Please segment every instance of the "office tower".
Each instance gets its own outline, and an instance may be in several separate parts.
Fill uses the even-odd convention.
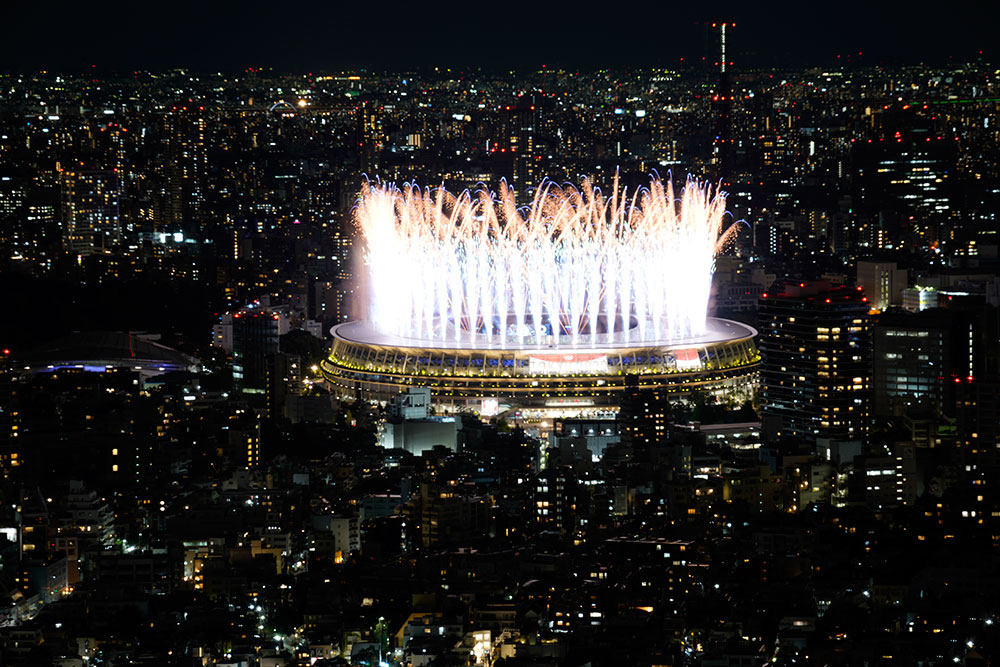
[[[857,266],[857,284],[868,298],[872,308],[882,311],[893,305],[902,305],[902,291],[907,285],[907,270],[898,268],[894,262],[858,261]]]
[[[364,101],[357,106],[356,111],[358,151],[361,157],[361,172],[370,174],[379,169],[379,155],[385,144],[385,136],[382,124],[382,109],[374,102]]]
[[[160,230],[172,233],[180,232],[195,236],[201,231],[198,217],[204,198],[204,190],[207,173],[207,150],[206,133],[207,125],[204,108],[193,103],[174,106],[165,116],[165,145],[163,169],[167,181],[159,218]]]
[[[337,228],[325,239],[324,254],[316,264],[317,270],[308,283],[309,293],[306,298],[309,306],[308,313],[311,318],[327,324],[335,324],[346,321],[355,306],[350,302],[355,289],[354,272],[354,262],[352,256],[352,237],[347,231]]]
[[[762,358],[762,408],[765,433],[771,437],[788,435],[809,439],[856,440],[865,441],[868,435],[871,397],[871,320],[868,303],[861,290],[831,285],[827,282],[778,285],[779,290],[765,293],[760,303],[760,347]]]
[[[352,308],[351,297],[355,288],[352,256],[351,252],[352,244],[351,235],[337,229],[328,240],[330,255],[327,275],[334,279],[316,282],[313,286],[315,307],[311,314],[314,319],[327,323],[338,323],[346,321]]]
[[[121,242],[121,228],[119,218],[119,178],[116,171],[64,171],[60,173],[61,195],[61,209],[63,245],[67,252],[82,255],[108,251]]]
[[[27,185],[19,179],[16,180],[3,175],[0,179],[0,243],[13,247],[19,246],[26,241],[23,226],[20,222],[18,214],[26,201],[28,192]]]
[[[720,46],[719,75],[717,88],[712,98],[713,134],[713,161],[716,166],[717,175],[724,180],[729,176],[728,172],[732,167],[732,152],[731,123],[732,103],[733,97],[727,69],[726,34],[728,23],[720,23],[712,26],[718,25],[720,32]]]
[[[888,314],[880,316],[873,330],[873,406],[875,416],[888,416],[904,413],[908,408],[921,407],[932,413],[951,412],[951,401],[946,399],[946,392],[957,378],[962,383],[972,374],[974,349],[969,336],[970,322],[961,312],[934,309],[915,314]]]
[[[34,200],[29,197],[25,219],[25,238],[28,239],[29,247],[37,256],[45,256],[60,245],[58,213],[59,205],[54,195],[50,201],[48,197],[43,195]]]
[[[516,194],[519,203],[528,203],[530,199],[527,189],[537,185],[540,156],[536,152],[536,140],[537,114],[535,104],[529,101],[521,100],[517,105],[506,106],[501,113],[500,155],[503,175],[510,179],[510,184]]]
[[[268,371],[268,357],[279,353],[279,337],[289,330],[288,319],[267,309],[254,308],[244,310],[233,315],[233,379],[238,389],[247,394],[266,394]]]
[[[952,214],[954,205],[953,195],[948,183],[954,174],[958,158],[958,150],[954,138],[923,118],[909,116],[902,112],[902,116],[887,115],[875,140],[857,144],[855,151],[859,182],[865,195],[873,200],[880,210],[897,210],[914,214],[910,224],[918,224],[929,219],[946,219]],[[890,238],[899,238],[894,234],[890,234]]]

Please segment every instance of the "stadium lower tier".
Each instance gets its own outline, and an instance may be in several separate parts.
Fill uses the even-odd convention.
[[[713,320],[711,335],[692,340],[647,344],[623,343],[599,349],[584,347],[530,347],[518,348],[487,346],[446,347],[433,343],[373,333],[357,322],[334,326],[331,354],[322,365],[322,374],[340,397],[382,402],[412,387],[430,387],[434,404],[445,411],[466,410],[487,413],[504,408],[581,410],[618,407],[626,376],[637,376],[640,387],[658,388],[681,395],[699,391],[737,400],[749,398],[755,390],[760,357],[754,341],[756,333],[751,327],[726,320]]]

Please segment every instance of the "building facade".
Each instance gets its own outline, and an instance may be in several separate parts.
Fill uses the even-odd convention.
[[[824,281],[781,286],[777,292],[766,293],[760,302],[761,400],[765,433],[772,437],[787,435],[813,440],[817,438],[865,441],[868,437],[871,406],[871,321],[868,302],[861,290],[830,285]]]
[[[67,252],[83,255],[109,250],[121,243],[121,227],[119,217],[119,179],[116,171],[64,171],[60,173],[61,195],[61,208],[63,245]]]
[[[946,393],[946,388],[957,380],[964,381],[973,375],[973,347],[969,333],[970,324],[961,312],[934,309],[915,314],[888,314],[880,317],[873,331],[873,369],[874,413],[878,416],[901,414],[910,408],[923,407],[930,411],[947,410],[952,395]]]

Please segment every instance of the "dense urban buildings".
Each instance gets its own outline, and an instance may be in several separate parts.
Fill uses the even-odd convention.
[[[703,26],[705,52],[668,66],[327,69],[105,69],[0,72],[0,397],[0,663],[5,665],[492,666],[991,664],[1000,652],[1000,493],[1000,243],[1000,76],[987,55],[898,64],[844,54],[813,67],[745,65],[730,23]],[[605,276],[672,277],[669,308],[696,294],[705,324],[675,339],[634,315],[633,293],[617,302],[594,282],[595,301],[533,299],[503,268],[560,246],[543,233],[533,247],[509,245],[474,293],[503,296],[487,314],[445,276],[485,238],[468,230],[469,243],[387,255],[389,293],[418,301],[381,301],[377,319],[370,313],[373,248],[358,215],[364,189],[443,186],[457,198],[487,191],[529,208],[543,182],[638,193],[654,172],[680,186],[688,173],[727,192],[726,240],[699,272],[687,270],[696,253],[638,255]],[[378,331],[367,325],[403,317],[431,323],[423,329]]]

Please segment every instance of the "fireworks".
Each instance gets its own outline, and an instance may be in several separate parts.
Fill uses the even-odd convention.
[[[383,333],[447,343],[482,341],[502,345],[561,345],[594,346],[616,342],[645,343],[700,335],[704,330],[716,253],[730,234],[725,228],[725,194],[689,177],[677,199],[672,184],[653,177],[648,187],[630,193],[615,183],[608,197],[585,181],[579,188],[542,183],[529,207],[518,209],[505,185],[498,196],[486,190],[454,196],[440,189],[367,183],[361,193],[355,215],[363,236],[370,324]]]

